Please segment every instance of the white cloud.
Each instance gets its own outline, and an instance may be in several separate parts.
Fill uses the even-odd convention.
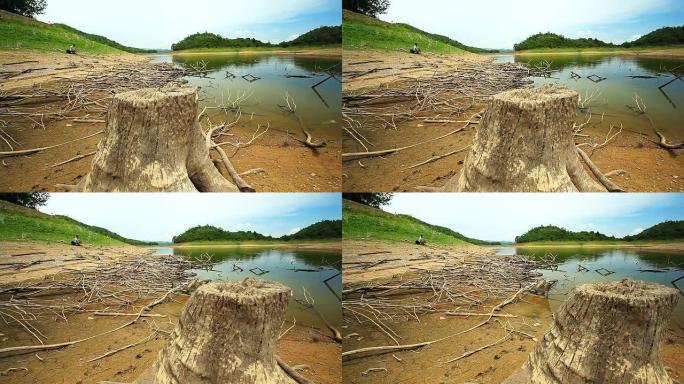
[[[293,34],[289,36],[288,36],[286,40],[289,41],[293,40],[300,36],[299,34]]]
[[[635,228],[631,233],[630,231],[629,235],[636,235],[642,232],[645,228],[639,227],[637,228]]]
[[[234,36],[237,37],[245,37],[249,36],[250,32],[250,30],[246,29],[242,29],[244,30],[237,30],[234,32]]]
[[[593,37],[595,32],[590,29],[587,30],[579,31],[574,34],[579,37]]]
[[[605,26],[617,23],[632,21],[644,13],[665,12],[677,6],[681,6],[681,2],[669,0],[605,0],[601,1],[589,0],[515,0],[491,0],[469,1],[437,0],[430,1],[428,9],[417,8],[415,0],[392,0],[387,15],[380,15],[380,19],[407,23],[430,32],[443,34],[467,44],[480,47],[497,48],[513,47],[510,41],[518,42],[535,33],[548,31],[570,35],[577,31],[586,31],[587,27],[597,25]]]
[[[515,237],[534,227],[542,225],[559,225],[571,230],[585,230],[592,224],[591,230],[596,230],[608,234],[627,232],[635,227],[634,219],[645,210],[672,205],[675,197],[668,194],[649,193],[611,194],[588,193],[562,194],[545,193],[525,194],[515,193],[433,194],[405,193],[395,195],[389,206],[384,209],[389,212],[408,214],[427,222],[448,227],[465,235],[485,240],[511,240]],[[684,216],[681,208],[673,211],[672,215]],[[606,225],[604,221],[610,221],[610,225]]]
[[[628,41],[633,41],[638,39],[642,37],[642,35],[640,34],[635,34],[631,36]]]
[[[168,41],[177,42],[189,34],[206,31],[228,35],[236,31],[245,31],[255,25],[295,20],[301,16],[339,8],[339,2],[332,0],[298,0],[284,1],[262,0],[194,0],[191,6],[184,0],[97,0],[49,0],[45,14],[37,16],[40,21],[63,23],[90,33],[104,35],[123,44],[144,48],[160,48],[169,47]]]
[[[292,228],[289,233],[291,235],[296,233],[302,229],[299,227],[294,227],[296,228]]]

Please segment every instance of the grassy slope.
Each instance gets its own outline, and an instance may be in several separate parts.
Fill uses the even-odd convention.
[[[122,51],[101,43],[91,40],[80,34],[57,25],[46,24],[35,20],[0,10],[0,51],[17,50],[33,50],[42,51],[65,52],[66,48],[72,43],[76,45],[78,52],[85,53],[121,53]]]
[[[94,231],[85,227],[74,220],[58,216],[53,216],[31,209],[6,202],[0,200],[0,241],[35,241],[56,242],[60,241],[67,242],[73,239],[75,235],[79,235],[84,243],[90,245],[123,245],[123,242]]]
[[[396,215],[343,199],[343,239],[348,240],[373,240],[406,241],[413,242],[422,233],[429,244],[467,244],[463,240],[434,229],[408,215]]]
[[[397,50],[402,49],[408,51],[412,46],[416,42],[424,52],[451,53],[465,53],[463,49],[433,39],[416,29],[405,25],[388,23],[380,20],[345,10],[343,10],[343,48],[356,50],[360,49],[383,50]]]

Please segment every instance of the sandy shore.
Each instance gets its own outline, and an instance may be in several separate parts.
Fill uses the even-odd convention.
[[[149,313],[156,317],[149,317],[110,334],[97,337],[65,348],[10,355],[0,355],[0,373],[12,368],[21,368],[3,374],[10,382],[20,384],[47,383],[68,383],[89,384],[101,381],[132,382],[156,361],[158,353],[167,341],[167,333],[174,328],[182,309],[189,296],[185,294],[172,295],[170,300],[154,307]],[[29,282],[58,280],[61,272],[68,270],[85,270],[104,263],[137,260],[142,257],[150,257],[151,249],[127,246],[103,247],[91,246],[75,247],[63,244],[19,243],[1,242],[0,263],[26,263],[26,268],[4,268],[0,274],[0,288]],[[290,366],[303,365],[309,367],[299,373],[317,383],[338,384],[341,376],[340,359],[341,346],[330,339],[325,332],[297,324],[278,342],[277,353]],[[31,321],[32,326],[46,336],[45,345],[80,339],[88,335],[96,335],[116,328],[132,319],[119,316],[95,316],[89,312],[67,315],[67,322],[57,315],[53,318]],[[0,348],[37,344],[35,338],[15,322],[0,322]],[[104,310],[136,313],[142,306],[151,302],[154,298],[142,297],[140,301],[117,308],[88,308],[92,310]],[[77,299],[82,295],[77,293],[46,296],[44,299],[58,302]],[[132,347],[100,359],[89,361],[106,353],[134,343],[139,343]],[[30,266],[34,260],[52,260]],[[158,329],[157,333],[150,337],[152,329]],[[284,328],[290,327],[291,322],[285,322]]]
[[[527,359],[535,343],[534,339],[513,334],[507,341],[452,363],[444,362],[488,343],[498,341],[502,336],[501,324],[493,321],[473,331],[464,333],[446,342],[433,344],[428,348],[343,360],[344,383],[371,383],[500,383],[516,371]],[[345,289],[384,282],[389,285],[400,282],[417,269],[428,270],[439,270],[448,262],[468,262],[480,257],[494,257],[492,249],[481,247],[436,246],[424,247],[406,244],[377,241],[345,241],[343,247],[343,278]],[[483,318],[446,316],[439,312],[418,316],[421,321],[409,320],[388,321],[387,325],[399,335],[401,344],[412,344],[447,336],[459,330],[464,330],[478,324]],[[517,317],[509,319],[513,326],[538,339],[544,335],[552,321],[548,299],[527,294],[520,300],[506,307],[504,313]],[[346,320],[343,329],[344,351],[373,346],[393,344],[385,335],[369,324],[359,325],[350,313],[345,312]],[[680,381],[684,376],[684,367],[681,357],[684,352],[684,331],[670,328],[664,336],[660,352],[672,378]],[[429,302],[432,292],[411,295],[416,303]],[[365,269],[348,267],[363,262],[374,264],[383,260],[392,260]],[[496,298],[488,298],[483,303],[484,309],[501,300]],[[385,368],[387,371],[367,371],[371,368]],[[388,295],[386,299],[396,298]]]

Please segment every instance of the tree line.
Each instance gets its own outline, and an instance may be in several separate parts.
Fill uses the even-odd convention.
[[[606,235],[596,231],[585,231],[575,232],[551,225],[535,227],[526,232],[526,233],[515,238],[516,243],[544,242],[555,241],[578,241],[582,242],[591,241],[618,240],[630,241],[647,240],[684,240],[684,221],[665,221],[642,231],[635,235],[631,235],[620,238]]]
[[[519,43],[513,46],[516,51],[545,48],[585,48],[608,47],[622,47],[626,48],[633,47],[662,46],[671,45],[684,44],[684,26],[679,26],[675,27],[664,27],[651,32],[633,41],[619,44],[608,43],[595,38],[578,38],[576,39],[568,38],[562,35],[548,32],[544,33],[539,33],[531,36]]]
[[[320,45],[341,44],[342,40],[342,33],[341,26],[324,26],[312,30],[290,41],[286,41],[276,44],[265,42],[252,38],[227,38],[217,34],[206,32],[193,34],[186,37],[179,42],[171,45],[173,51],[201,48],[242,48],[265,47],[286,47],[303,46]]]
[[[283,241],[300,240],[311,240],[340,239],[342,235],[342,227],[341,220],[325,220],[313,224],[293,234],[276,237],[266,235],[253,231],[230,231],[214,226],[208,225],[192,227],[181,234],[173,237],[173,243],[184,243],[196,241],[256,241],[279,240]]]

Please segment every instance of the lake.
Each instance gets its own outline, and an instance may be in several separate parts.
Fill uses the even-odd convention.
[[[622,122],[625,128],[655,136],[648,119],[629,108],[636,105],[634,98],[636,92],[646,106],[646,113],[652,118],[655,125],[668,139],[672,144],[684,140],[684,79],[676,80],[661,89],[658,87],[673,79],[675,73],[678,77],[684,73],[684,58],[627,56],[594,54],[568,54],[534,55],[494,55],[496,61],[521,63],[532,67],[549,63],[553,71],[549,78],[533,77],[535,85],[547,83],[559,83],[577,90],[584,99],[594,94],[588,105],[594,117],[591,122],[607,128],[612,124],[618,126]],[[588,118],[585,114],[577,118],[583,122]]]
[[[341,253],[325,251],[277,249],[264,247],[229,247],[215,248],[210,247],[182,248],[161,247],[154,249],[156,254],[171,254],[191,258],[208,253],[216,263],[211,270],[194,270],[199,280],[226,281],[242,280],[246,277],[276,281],[292,288],[293,296],[290,300],[286,317],[290,322],[295,315],[298,324],[327,329],[324,322],[315,311],[307,307],[304,290],[307,296],[313,298],[315,309],[331,324],[339,328],[342,316],[340,301],[342,287],[341,272]],[[259,275],[251,272],[255,267],[269,272]],[[256,273],[262,272],[255,268]]]
[[[191,55],[155,55],[152,60],[156,62],[171,62],[186,68],[206,67],[207,72],[201,77],[186,77],[190,84],[200,87],[200,110],[206,106],[215,106],[222,103],[226,104],[237,96],[247,95],[247,99],[240,103],[244,120],[250,119],[251,125],[271,123],[272,129],[284,129],[296,134],[301,134],[297,120],[283,112],[279,105],[285,105],[284,97],[287,93],[293,98],[297,106],[297,112],[316,139],[340,140],[341,94],[341,57],[258,54],[193,54]],[[214,122],[235,119],[219,117],[219,111],[209,112]],[[335,75],[314,88],[311,87],[327,78],[331,75]]]
[[[556,259],[559,263],[557,271],[540,270],[545,280],[558,280],[549,293],[551,307],[554,312],[571,289],[580,284],[605,282],[620,280],[624,278],[654,282],[672,287],[671,282],[684,274],[684,253],[647,251],[632,249],[604,248],[531,248],[499,247],[496,254],[507,255],[517,254],[534,257],[542,257],[548,254],[556,255]],[[684,325],[684,298],[681,298],[675,310],[674,319],[676,323]],[[604,276],[595,271],[602,268],[615,272]],[[678,282],[680,288],[684,289],[684,278]],[[581,265],[589,270],[582,272],[577,269]]]

